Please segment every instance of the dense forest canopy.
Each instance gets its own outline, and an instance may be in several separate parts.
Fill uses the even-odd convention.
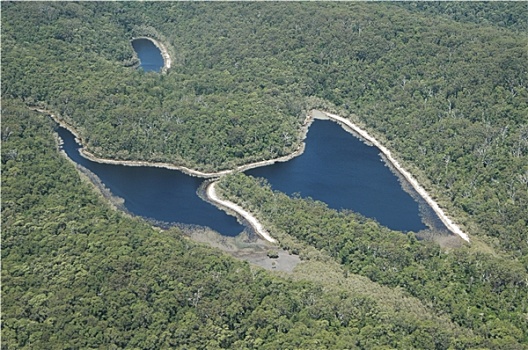
[[[522,315],[527,306],[528,292],[524,278],[528,277],[522,264],[495,256],[489,253],[460,247],[453,251],[442,251],[439,245],[424,241],[419,243],[412,234],[406,235],[388,230],[372,220],[363,218],[356,213],[331,211],[324,203],[302,198],[291,198],[279,192],[272,192],[270,186],[264,181],[258,181],[241,173],[223,178],[220,183],[223,195],[227,198],[256,213],[274,237],[278,238],[285,249],[303,251],[306,245],[315,247],[329,254],[349,272],[367,277],[373,281],[392,287],[399,287],[433,307],[439,313],[445,313],[456,323],[471,328],[482,322],[482,313],[491,319],[501,319],[505,326],[519,335],[528,332]],[[477,332],[483,335],[481,327]]]
[[[58,114],[78,130],[89,150],[99,157],[170,162],[207,170],[231,168],[238,164],[285,155],[298,147],[300,124],[310,107],[330,109],[363,124],[385,143],[471,234],[486,237],[487,243],[505,250],[519,258],[527,252],[528,183],[527,68],[526,36],[522,30],[523,3],[435,5],[342,3],[96,3],[3,3],[2,94],[23,99],[29,105],[43,105]],[[145,73],[129,67],[136,60],[129,40],[142,34],[161,40],[168,47],[174,64],[167,74]]]
[[[335,213],[320,203],[291,198],[279,193],[269,197],[268,189],[249,177],[236,174],[222,181],[223,193],[253,209],[290,250],[298,252],[305,261],[301,271],[291,279],[278,277],[188,240],[177,228],[167,231],[155,230],[141,219],[128,217],[110,208],[76,172],[73,164],[60,155],[50,120],[28,110],[21,101],[5,98],[2,105],[3,133],[2,164],[2,348],[9,349],[61,348],[245,348],[250,349],[295,347],[304,349],[369,348],[477,348],[516,349],[526,342],[526,272],[520,264],[466,249],[447,252],[434,243],[419,243],[414,237],[391,231],[351,213]],[[255,208],[255,200],[260,201],[261,212]],[[294,219],[287,216],[287,212],[297,213]]]
[[[459,326],[413,297],[408,296],[398,290],[384,289],[371,281],[352,276],[345,281],[354,287],[334,283],[307,282],[305,277],[297,282],[277,277],[186,239],[179,230],[159,231],[138,218],[130,218],[110,208],[76,172],[74,166],[57,152],[57,143],[52,134],[52,122],[27,109],[21,102],[3,99],[2,113],[3,129],[9,132],[2,137],[2,349],[84,348],[135,348],[148,349],[171,348],[277,348],[294,346],[308,349],[388,346],[393,347],[446,347],[456,344],[466,345],[515,343],[521,340],[514,329],[498,340],[486,339],[464,326]]]
[[[403,348],[462,348],[475,347],[520,348],[528,342],[526,292],[528,261],[528,169],[527,12],[524,3],[323,3],[13,2],[4,2],[2,6],[1,88],[2,98],[2,345],[8,348],[112,346],[150,348],[169,346],[275,348],[286,345],[304,348],[339,347],[343,344],[366,348],[384,345]],[[386,145],[473,238],[473,247],[457,248],[448,254],[435,243],[418,242],[349,213],[336,213],[313,201],[275,195],[277,202],[270,204],[271,189],[261,182],[238,174],[222,181],[225,195],[259,213],[261,220],[275,228],[282,244],[290,242],[308,258],[321,253],[325,264],[337,264],[345,275],[368,278],[392,292],[399,290],[426,311],[403,313],[395,305],[338,289],[326,294],[327,285],[281,280],[183,239],[177,230],[161,233],[111,210],[81,181],[70,163],[58,156],[48,121],[26,107],[45,107],[76,128],[89,152],[105,158],[167,162],[210,171],[288,154],[299,146],[301,124],[310,108],[320,108],[348,117],[368,130]],[[129,40],[144,35],[163,42],[172,58],[172,67],[166,74],[146,73],[133,67],[138,63]],[[246,296],[235,300],[226,292],[234,289]],[[280,215],[293,210],[295,221]]]

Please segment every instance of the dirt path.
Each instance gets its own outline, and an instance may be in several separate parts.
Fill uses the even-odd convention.
[[[422,198],[428,203],[448,229],[459,236],[466,241],[469,242],[469,236],[461,230],[461,228],[450,219],[433,199],[411,174],[401,166],[399,162],[392,156],[391,152],[378,141],[364,130],[349,120],[331,113],[318,111],[313,111],[312,116],[316,119],[329,119],[337,122],[349,128],[366,140],[375,146],[384,154],[387,159],[405,178]]]

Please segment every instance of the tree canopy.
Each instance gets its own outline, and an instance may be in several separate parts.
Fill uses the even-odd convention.
[[[486,237],[486,242],[519,258],[528,251],[527,234],[528,109],[526,35],[522,35],[526,14],[514,3],[487,4],[291,3],[54,3],[50,2],[28,3],[2,2],[2,94],[23,99],[29,105],[44,105],[78,129],[87,148],[97,156],[117,159],[171,162],[205,170],[225,169],[248,162],[272,158],[292,152],[300,144],[299,131],[306,112],[313,107],[329,109],[354,119],[383,141],[456,218],[460,219],[470,234]],[[129,67],[135,58],[130,39],[144,34],[164,42],[174,61],[168,74],[145,73]]]
[[[470,328],[458,326],[415,298],[355,276],[343,279],[343,272],[323,266],[309,274],[295,279],[280,277],[191,241],[176,228],[165,231],[153,228],[141,218],[132,218],[110,207],[87,180],[81,179],[73,164],[57,152],[57,140],[53,137],[51,121],[27,109],[22,103],[8,98],[3,100],[2,117],[2,349],[121,348],[157,349],[162,348],[270,348],[293,347],[310,349],[333,348],[418,347],[440,347],[485,344],[490,342],[473,333]],[[321,272],[331,280],[328,271],[342,275],[332,283],[319,281],[309,275]],[[518,338],[513,329],[508,334]]]
[[[518,348],[526,345],[528,240],[528,119],[526,10],[524,3],[326,3],[14,2],[2,1],[2,61],[2,345],[8,348],[123,347],[148,348],[170,347],[301,348],[379,347],[420,348]],[[407,312],[365,294],[350,293],[337,282],[298,281],[278,278],[184,239],[179,231],[159,232],[141,221],[110,210],[59,154],[48,121],[26,109],[37,105],[52,111],[78,131],[87,149],[98,157],[167,162],[210,171],[289,154],[299,146],[301,125],[308,110],[318,107],[352,119],[378,138],[475,240],[472,246],[449,250],[396,233],[352,213],[338,213],[310,200],[285,197],[258,181],[239,174],[222,180],[224,195],[252,210],[280,236],[282,246],[300,251],[305,260],[318,255],[322,263],[377,288],[385,295],[402,291],[416,307]],[[140,35],[155,38],[166,46],[174,64],[165,75],[134,69],[137,60],[129,40]]]

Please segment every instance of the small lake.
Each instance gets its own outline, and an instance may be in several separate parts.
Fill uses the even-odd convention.
[[[143,38],[132,40],[133,48],[137,54],[140,61],[140,66],[143,70],[147,72],[149,71],[160,72],[164,65],[164,60],[160,50],[151,40]]]
[[[424,201],[419,204],[410,194],[403,190],[398,178],[383,162],[377,148],[369,146],[341,128],[338,124],[330,121],[315,120],[308,132],[305,152],[300,156],[286,162],[249,170],[244,173],[249,175],[266,178],[275,189],[288,194],[298,193],[303,197],[308,197],[325,202],[332,209],[349,209],[371,218],[392,229],[403,231],[418,231],[428,228],[421,219],[424,212],[428,223],[438,230],[445,230],[444,226]],[[179,171],[153,167],[135,167],[97,163],[86,159],[78,153],[79,146],[70,132],[63,128],[58,128],[59,135],[64,141],[63,148],[71,159],[96,174],[109,190],[116,196],[124,199],[124,205],[128,211],[136,215],[168,223],[179,223],[209,227],[226,236],[235,236],[245,229],[235,218],[199,198],[196,191],[205,180],[187,175]]]
[[[124,205],[130,213],[153,220],[172,224],[177,223],[192,225],[206,226],[226,236],[236,236],[244,230],[244,226],[238,223],[235,217],[228,215],[213,205],[203,200],[195,193],[205,179],[190,176],[178,171],[153,167],[136,167],[97,163],[82,157],[79,152],[80,145],[75,142],[75,137],[66,129],[59,126],[58,133],[64,143],[61,147],[73,161],[96,174],[105,186],[112,194],[125,200]]]

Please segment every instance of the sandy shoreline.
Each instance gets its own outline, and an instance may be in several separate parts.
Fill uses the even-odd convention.
[[[270,165],[279,162],[285,162],[304,153],[304,143],[301,147],[291,154],[270,160],[266,160],[239,166],[234,169],[229,169],[216,172],[205,172],[189,168],[184,166],[180,166],[169,163],[162,163],[143,161],[123,161],[97,157],[83,148],[81,150],[81,155],[87,159],[99,163],[129,166],[143,166],[163,168],[180,171],[188,175],[204,178],[216,178],[235,172],[240,172],[259,167]]]
[[[177,170],[192,176],[204,178],[217,178],[238,171],[243,171],[254,168],[273,164],[277,162],[285,162],[304,153],[304,141],[296,151],[288,155],[274,159],[261,161],[240,166],[233,170],[226,170],[218,172],[204,172],[188,168],[183,166],[179,166],[168,163],[158,163],[143,161],[121,161],[96,157],[85,149],[83,140],[73,126],[70,125],[50,111],[42,108],[35,107],[30,109],[50,116],[56,123],[65,128],[73,134],[77,143],[81,145],[80,152],[81,156],[91,161],[104,164],[108,164],[128,166],[143,166],[164,168],[172,170]],[[259,236],[271,243],[278,243],[269,234],[255,217],[250,213],[234,203],[220,199],[217,195],[214,187],[217,182],[213,182],[207,186],[205,193],[208,200],[221,209],[226,208],[230,209],[244,218],[252,227]],[[309,115],[303,126],[302,133],[303,141],[307,134],[308,128],[313,120]]]
[[[309,128],[315,119],[336,121],[346,130],[355,133],[379,149],[390,163],[394,166],[420,196],[424,199],[450,231],[469,242],[469,237],[444,212],[426,191],[408,171],[403,168],[386,147],[360,127],[347,119],[331,113],[313,110],[306,118],[301,130],[301,140],[305,140]],[[129,166],[143,166],[164,168],[172,170],[177,170],[189,175],[204,178],[217,178],[231,173],[269,165],[279,162],[285,162],[301,155],[304,151],[306,143],[302,142],[298,149],[290,154],[279,158],[252,163],[240,166],[234,169],[230,169],[217,172],[204,172],[168,163],[159,163],[144,161],[124,161],[100,158],[85,150],[82,139],[74,128],[51,112],[40,108],[31,108],[34,110],[48,115],[60,125],[71,132],[81,146],[80,152],[82,156],[92,161],[100,163]],[[257,233],[270,242],[276,243],[276,240],[272,238],[253,215],[234,203],[220,200],[216,195],[213,183],[207,187],[206,196],[217,205],[226,207],[236,212],[246,219],[253,227]]]
[[[258,167],[267,166],[279,162],[286,162],[300,155],[304,152],[304,143],[302,143],[298,149],[290,154],[278,158],[251,163],[239,166],[234,169],[229,169],[217,172],[205,172],[169,163],[142,161],[137,161],[117,160],[98,157],[85,149],[83,140],[75,128],[48,110],[41,108],[35,107],[30,109],[50,116],[56,123],[65,128],[73,134],[77,142],[81,145],[80,152],[81,156],[91,161],[103,164],[107,164],[129,166],[143,166],[163,168],[180,171],[188,175],[204,178],[217,178],[237,171],[241,172]],[[303,140],[306,136],[309,124],[303,127]]]
[[[313,118],[320,119],[329,119],[337,122],[343,126],[350,128],[354,132],[378,148],[383,153],[386,158],[402,175],[411,185],[414,189],[429,205],[449,230],[459,236],[466,241],[469,242],[469,236],[461,230],[461,228],[452,221],[426,191],[410,173],[402,167],[396,159],[392,156],[391,152],[378,141],[364,130],[349,120],[331,113],[318,111],[313,111],[312,114]]]
[[[205,192],[208,199],[216,205],[216,206],[221,208],[224,207],[232,210],[243,217],[253,228],[259,236],[272,243],[277,243],[277,241],[269,235],[269,233],[265,230],[263,226],[253,215],[236,204],[232,202],[220,199],[217,195],[215,187],[217,183],[216,181],[210,183],[207,187]]]

